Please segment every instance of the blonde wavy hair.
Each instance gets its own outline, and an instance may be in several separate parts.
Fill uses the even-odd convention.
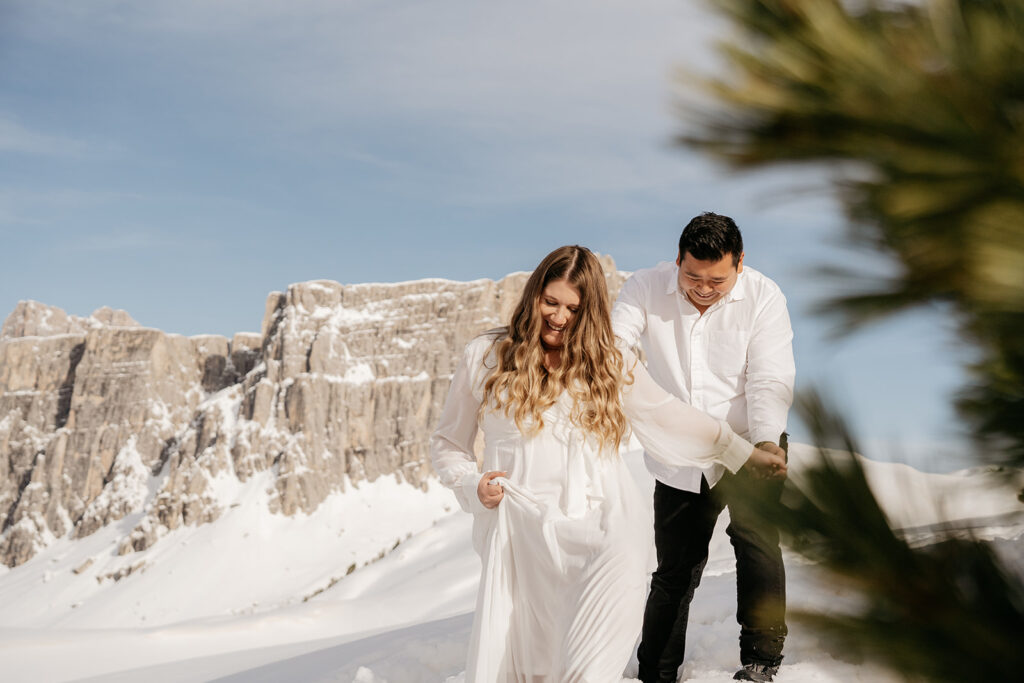
[[[494,342],[496,364],[485,384],[483,405],[512,415],[518,428],[525,434],[534,434],[543,427],[543,412],[553,405],[562,391],[568,391],[573,400],[570,420],[596,438],[602,451],[617,450],[629,427],[621,403],[620,392],[625,382],[622,356],[616,347],[611,324],[609,298],[603,270],[595,255],[583,246],[562,246],[547,255],[528,279],[510,322]],[[544,364],[545,353],[541,342],[542,318],[540,314],[540,299],[548,283],[564,279],[579,291],[580,303],[563,335],[559,367],[549,371]]]

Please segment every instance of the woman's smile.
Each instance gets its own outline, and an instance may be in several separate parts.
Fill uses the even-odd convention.
[[[541,341],[544,346],[550,349],[558,348],[562,346],[565,330],[579,309],[580,301],[579,290],[564,279],[550,282],[544,289],[539,299],[538,306],[543,323],[541,331]]]

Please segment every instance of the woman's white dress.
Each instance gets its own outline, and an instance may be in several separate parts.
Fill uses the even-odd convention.
[[[544,428],[526,437],[502,411],[480,410],[484,383],[495,364],[492,334],[471,340],[455,373],[438,427],[431,440],[431,458],[443,484],[453,489],[462,507],[474,515],[474,542],[483,564],[465,677],[466,683],[607,683],[620,680],[641,626],[652,537],[649,508],[618,453],[601,453],[595,441],[570,422],[571,398],[566,394],[543,414]],[[623,404],[633,430],[649,454],[669,464],[709,466],[717,461],[736,472],[750,454],[753,447],[715,419],[682,403],[660,388],[627,351],[627,366],[633,363],[634,383],[623,391]],[[478,428],[484,432],[483,471],[505,471],[504,497],[496,509],[484,509],[475,492],[481,475],[472,449]]]

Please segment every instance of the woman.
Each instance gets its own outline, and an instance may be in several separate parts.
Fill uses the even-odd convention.
[[[708,466],[718,461],[734,472],[749,460],[764,474],[784,474],[784,460],[754,448],[723,424],[673,398],[654,383],[632,353],[615,348],[605,277],[596,257],[586,248],[567,245],[549,254],[529,278],[508,327],[487,333],[469,342],[453,380],[437,430],[431,440],[431,458],[443,484],[453,489],[463,508],[474,513],[474,543],[484,562],[466,671],[466,683],[604,683],[620,680],[641,625],[651,534],[648,507],[617,451],[630,426],[650,454],[669,463]],[[484,432],[483,476],[478,470],[472,447],[478,427]]]

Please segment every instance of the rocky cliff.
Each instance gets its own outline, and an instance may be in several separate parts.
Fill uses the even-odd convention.
[[[328,494],[356,481],[391,474],[417,484],[430,474],[426,442],[438,415],[463,344],[481,331],[505,322],[527,277],[520,272],[496,281],[424,280],[404,283],[343,285],[329,281],[304,282],[268,296],[261,334],[185,337],[139,326],[127,313],[104,308],[85,319],[36,302],[21,302],[0,329],[0,562],[15,567],[59,537],[82,537],[121,519],[125,525],[119,553],[146,549],[172,528],[216,520],[222,509],[214,490],[224,477],[244,482],[258,472],[272,472],[271,510],[285,515],[313,511]],[[603,261],[613,296],[624,279],[607,256]]]

